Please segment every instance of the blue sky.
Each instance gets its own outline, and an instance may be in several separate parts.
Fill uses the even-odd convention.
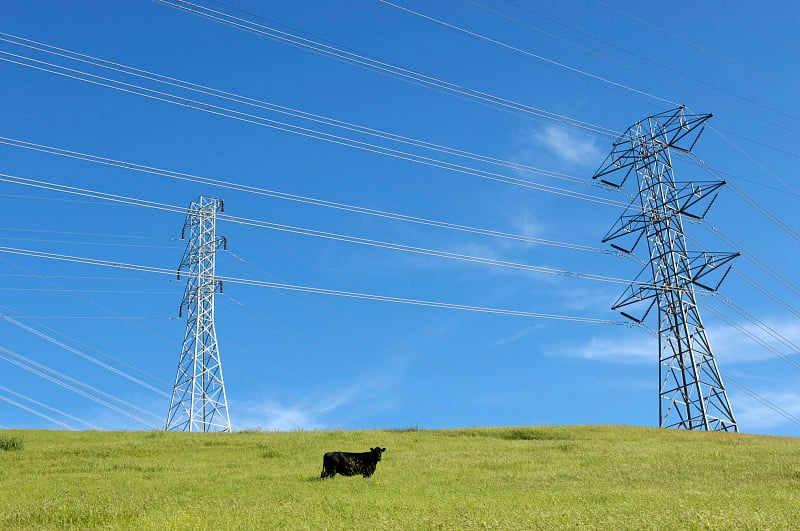
[[[697,112],[715,114],[694,152],[773,216],[771,220],[729,189],[723,190],[704,224],[686,224],[691,246],[733,250],[707,228],[712,225],[755,258],[740,258],[718,296],[699,296],[708,334],[721,371],[792,415],[800,415],[795,343],[800,343],[796,293],[798,248],[797,137],[800,133],[797,6],[794,2],[687,1],[672,5],[669,17],[654,3],[591,0],[554,3],[495,0],[402,1],[286,2],[226,1],[229,6],[198,0],[202,5],[499,97],[614,131],[680,103]],[[237,429],[444,427],[549,424],[657,424],[658,378],[656,339],[638,328],[412,306],[228,284],[216,302],[217,327],[232,422]],[[1,61],[2,136],[159,168],[396,213],[597,248],[621,209],[326,142]],[[0,32],[286,107],[515,163],[588,179],[604,160],[614,138],[431,88],[145,0],[56,2],[35,0],[4,6]],[[77,429],[150,429],[166,416],[184,325],[177,312],[184,286],[173,277],[0,253],[0,300],[3,357],[22,356],[94,388],[71,384],[115,407],[105,406],[3,359],[0,395]],[[218,255],[218,275],[413,299],[621,321],[609,308],[626,286],[370,247],[219,221],[218,232],[227,236],[230,250]],[[546,246],[335,210],[0,145],[0,173],[182,206],[202,194],[224,198],[229,215],[453,253],[632,280],[640,269],[634,261],[612,255]],[[181,214],[123,205],[5,182],[1,186],[0,246],[175,269],[182,255]],[[215,105],[443,161],[613,200],[621,197],[607,190],[423,149],[178,89],[1,41],[2,58],[20,62],[38,60],[130,83]],[[742,431],[797,436],[800,428],[729,383],[728,394]],[[0,403],[0,427],[59,429],[60,425],[6,401]],[[675,172],[679,180],[710,179],[701,168],[678,159]],[[735,312],[722,295],[772,329],[772,337]],[[479,39],[396,7],[412,10],[503,43]],[[786,278],[783,284],[753,261],[758,259]]]

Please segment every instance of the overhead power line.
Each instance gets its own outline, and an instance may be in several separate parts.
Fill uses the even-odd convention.
[[[111,247],[143,248],[150,249],[180,249],[180,247],[175,245],[157,245],[135,244],[130,244],[114,242],[98,242],[67,240],[46,239],[32,238],[8,237],[0,236],[0,241],[19,241],[43,243],[53,243],[69,245],[87,245]]]
[[[680,41],[702,52],[737,66],[745,70],[763,77],[779,84],[795,92],[800,92],[797,87],[777,77],[757,68],[748,65],[687,38],[677,34],[659,25],[644,19],[602,0],[598,0],[599,3],[607,8],[620,14],[638,23],[656,30],[672,38]]]
[[[42,418],[57,425],[72,431],[76,431],[75,428],[63,422],[53,418],[47,415],[15,401],[4,396],[0,395],[0,400],[15,406],[26,411]]]
[[[67,376],[4,347],[0,346],[0,351],[13,357],[4,356],[0,353],[0,358],[69,390],[128,417],[151,427],[156,428],[156,424],[114,404],[98,397],[95,393],[105,396],[121,403],[131,408],[148,414],[157,418],[158,416],[111,395],[103,392],[76,379]],[[73,383],[90,390],[90,392],[77,387]]]
[[[72,353],[130,381],[155,393],[169,398],[169,394],[135,377],[92,356],[70,346],[62,342],[43,332],[21,322],[8,315],[0,314],[1,318],[14,325],[33,334],[42,339],[62,349]]]
[[[453,93],[457,96],[477,97],[479,102],[492,104],[507,108],[522,104],[471,89],[392,64],[379,58],[339,45],[332,46],[285,31],[203,6],[203,5],[183,0],[155,0],[155,1],[216,22],[229,25],[237,29],[263,36],[305,49],[345,62],[349,62],[361,67],[372,69],[438,90]],[[613,91],[616,86],[638,100],[637,93],[651,98],[656,101],[669,102],[669,100],[580,69],[512,46],[458,27],[452,27],[459,31],[471,33],[474,37],[491,41],[497,45],[515,49],[517,53],[532,55],[538,59],[553,64],[589,78],[596,82],[607,84]],[[615,138],[619,136],[621,132],[588,122],[579,121],[562,115],[543,111],[550,114],[546,118]],[[795,120],[800,119],[787,113],[703,80],[690,78],[700,83],[733,96],[746,102],[772,111]],[[794,133],[800,134],[800,130],[791,128],[724,102],[720,103],[742,114]],[[216,3],[249,16],[267,21],[274,25],[302,33],[295,28],[278,23],[255,14],[215,0],[210,0]],[[589,36],[608,45],[637,56],[637,54],[593,36]],[[527,113],[535,115],[544,109],[530,108]],[[650,60],[653,63],[672,72],[674,70],[660,63]],[[755,139],[745,138],[749,141],[759,143]],[[399,9],[409,10],[400,6],[395,6]],[[533,12],[523,6],[518,7]],[[443,24],[448,24],[443,21],[436,21]],[[458,91],[467,91],[466,95]],[[471,2],[480,6],[478,2]],[[596,54],[595,50],[588,50]],[[575,31],[581,31],[570,27]]]
[[[787,348],[796,355],[800,356],[800,346],[774,328],[757,317],[745,308],[726,297],[718,293],[716,293],[717,298],[722,301],[724,305],[730,308],[764,333]]]
[[[319,42],[272,27],[216,10],[211,9],[203,5],[182,0],[153,0],[159,3],[173,7],[195,15],[245,31],[302,48],[342,61],[377,71],[390,76],[397,77],[441,91],[505,109],[559,122],[566,125],[579,128],[595,133],[615,138],[619,136],[619,132],[594,124],[534,107],[450,82],[390,63],[384,60]]]
[[[43,408],[85,425],[92,429],[102,431],[102,428],[94,424],[74,416],[61,410],[52,407],[24,395],[2,386],[0,386],[0,390],[15,396]],[[71,427],[61,425],[68,429],[72,429]],[[50,420],[49,416],[46,420]]]
[[[626,91],[644,96],[677,107],[681,104],[612,80],[549,58],[486,36],[422,13],[385,0],[379,0],[381,3],[456,31],[514,52],[555,66],[573,73]]]
[[[504,183],[595,203],[624,208],[626,203],[563,188],[543,184],[528,180],[466,166],[361,141],[259,116],[161,91],[151,89],[130,83],[120,81],[16,54],[0,51],[0,60],[13,64],[61,76],[166,103],[285,132],[386,156],[489,180]]]
[[[570,321],[597,324],[619,325],[629,327],[634,326],[629,322],[616,321],[576,316],[549,314],[516,310],[481,307],[423,300],[411,299],[370,294],[340,291],[314,287],[272,282],[250,279],[221,276],[218,279],[224,282],[292,291],[312,293],[368,300],[432,307],[454,309],[485,313]],[[143,271],[158,274],[177,275],[177,270],[90,258],[16,248],[0,247],[0,253],[6,253],[60,261],[105,267]]]
[[[794,415],[757,393],[737,379],[732,377],[728,374],[723,375],[726,380],[755,400],[771,410],[777,413],[793,424],[800,426],[800,418]]]
[[[133,163],[64,149],[0,136],[0,144],[84,161],[149,174],[162,176],[171,179],[213,186],[268,197],[372,216],[476,234],[531,243],[618,256],[616,252],[596,247],[552,240],[465,225],[365,207],[357,205],[331,201],[319,198],[294,194],[223,180]]]
[[[562,22],[530,8],[509,0],[502,0],[507,4],[607,46],[667,71],[670,77],[661,76],[641,69],[628,63],[602,53],[593,48],[582,45],[557,34],[545,30],[518,18],[494,9],[474,0],[464,0],[468,2],[512,22],[570,45],[583,51],[637,72],[637,74],[644,75],[695,94],[700,93],[684,83],[674,80],[671,76],[678,75],[698,84],[705,86],[754,106],[767,110],[794,121],[800,121],[800,117],[788,113],[781,109],[765,104],[754,99],[735,92],[725,87],[691,75],[680,69],[671,67],[630,49],[623,47],[573,26]],[[762,114],[746,111],[739,107],[716,99],[716,103],[731,109],[740,114],[796,134],[800,134],[800,130],[792,128],[766,118]],[[736,133],[729,133],[744,139],[799,158],[798,154],[789,152]]]
[[[32,228],[12,227],[5,226],[0,227],[0,231],[37,233],[52,234],[75,236],[106,237],[117,239],[123,238],[136,239],[165,240],[176,239],[156,236],[144,235],[101,233],[96,233],[69,231],[62,231],[47,229]],[[4,140],[1,136],[0,140]]]
[[[741,268],[735,267],[730,271],[734,274],[749,284],[754,288],[791,313],[800,318],[800,309],[795,307],[760,283],[742,271]],[[763,271],[776,280],[782,283],[787,282],[791,290],[792,283],[768,265],[741,247],[730,238],[731,245],[738,247],[740,254],[744,255],[746,259],[758,267]],[[705,251],[710,251],[709,247],[690,235],[686,235],[687,239],[692,241],[697,247]],[[717,228],[704,224],[705,228],[724,241],[727,236],[723,234]]]
[[[422,140],[321,115],[316,114],[200,84],[88,55],[10,34],[0,32],[0,40],[8,43],[120,73],[133,76],[189,91],[305,120],[362,134],[485,163],[507,167],[520,171],[592,186],[597,185],[589,179],[535,167],[528,165]]]
[[[759,345],[776,357],[782,360],[800,372],[800,360],[796,360],[790,355],[786,354],[752,331],[746,328],[727,316],[722,312],[710,305],[705,305],[705,308],[715,315],[721,320],[755,343]]]
[[[765,262],[744,248],[744,247],[713,225],[707,222],[703,222],[702,226],[708,230],[712,234],[724,242],[732,247],[749,261],[787,288],[796,294],[800,296],[800,287],[770,266]]]
[[[217,217],[221,221],[303,235],[410,253],[418,254],[508,268],[547,274],[622,284],[631,284],[627,280],[607,276],[576,272],[461,254],[388,242],[276,223],[219,213]],[[111,201],[123,204],[176,213],[186,213],[184,207],[97,191],[68,186],[50,182],[0,174],[0,180],[28,186]]]

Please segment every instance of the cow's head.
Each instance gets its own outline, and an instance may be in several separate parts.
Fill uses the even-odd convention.
[[[386,448],[375,447],[370,449],[372,454],[376,461],[380,461],[382,453],[386,451]]]

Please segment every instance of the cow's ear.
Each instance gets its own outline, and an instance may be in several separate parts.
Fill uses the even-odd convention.
[[[385,452],[386,450],[386,448],[381,448],[380,450],[381,452]]]

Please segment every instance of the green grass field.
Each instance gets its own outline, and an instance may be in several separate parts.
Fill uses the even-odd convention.
[[[440,430],[409,430],[216,433],[0,431],[0,529],[80,528],[93,527],[135,529],[388,529],[713,528],[783,529],[800,526],[800,443],[799,439],[612,426],[552,427]],[[323,452],[332,450],[363,451],[377,445],[388,448],[373,478],[341,477],[319,480]]]

